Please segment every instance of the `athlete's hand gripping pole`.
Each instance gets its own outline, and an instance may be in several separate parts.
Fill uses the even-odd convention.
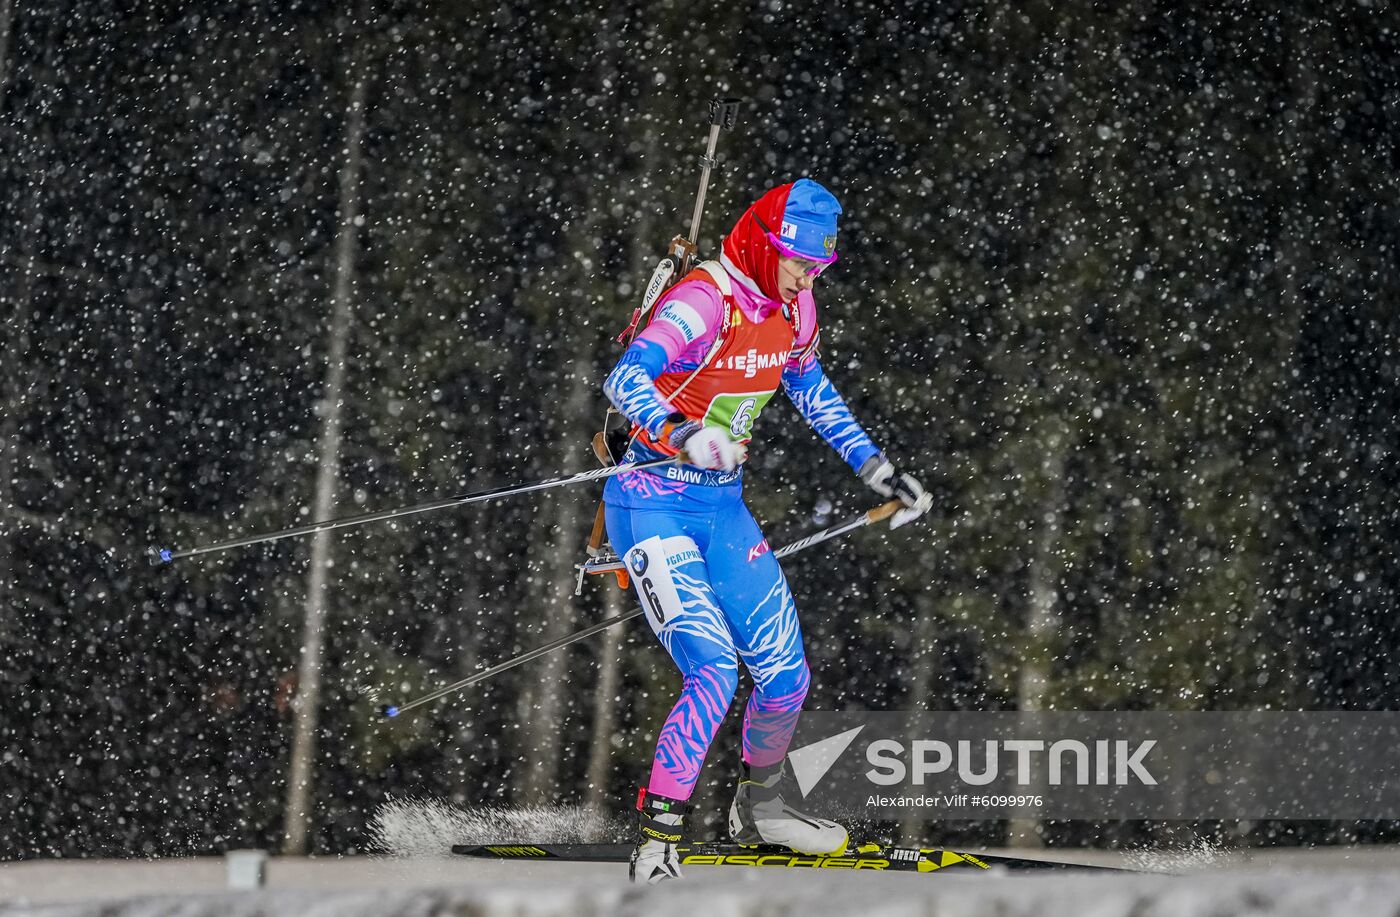
[[[922,516],[932,507],[932,497],[912,475],[898,472],[893,464],[882,455],[876,455],[867,460],[859,471],[860,477],[881,496],[898,500],[901,506],[891,519],[891,528],[895,529]]]
[[[725,429],[713,426],[702,426],[698,421],[689,421],[682,424],[667,438],[669,443],[683,454],[689,463],[704,470],[732,472],[747,459],[747,446],[734,441]]]
[[[674,457],[649,462],[615,465],[583,472],[570,476],[470,493],[386,511],[368,513],[317,522],[273,532],[230,540],[206,546],[182,550],[151,548],[147,553],[153,566],[180,559],[329,530],[396,518],[450,507],[482,502],[558,487],[598,480],[630,471],[660,466],[674,462]]]
[[[384,705],[379,710],[384,717],[392,717],[490,678],[509,669],[591,636],[613,626],[644,614],[640,607],[631,611],[600,622],[589,627],[507,660],[422,697],[400,705]],[[904,505],[898,500],[893,500],[844,522],[820,531],[787,545],[773,552],[775,557],[782,558],[823,542],[839,537],[867,525],[889,518]],[[586,563],[580,567],[591,574],[626,571],[622,561],[599,560]]]

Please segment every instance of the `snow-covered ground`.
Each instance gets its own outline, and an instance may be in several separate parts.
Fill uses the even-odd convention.
[[[1378,850],[1285,851],[1268,866],[1231,866],[1228,857],[1182,875],[1081,873],[1031,874],[873,874],[795,870],[688,867],[686,880],[650,889],[628,885],[625,866],[429,858],[334,858],[269,860],[266,871],[267,887],[251,891],[228,891],[224,861],[217,859],[137,861],[55,861],[0,864],[0,916],[31,914],[47,917],[201,917],[214,915],[276,917],[386,917],[430,915],[537,917],[560,915],[765,915],[837,915],[865,917],[1130,917],[1226,917],[1232,915],[1391,917],[1400,913],[1400,851]]]
[[[1233,915],[1400,917],[1400,847],[1374,847],[1225,851],[1205,846],[1172,852],[1050,851],[983,851],[1140,870],[1136,873],[1075,871],[895,873],[687,866],[685,880],[651,888],[629,885],[625,865],[473,859],[448,855],[450,843],[612,841],[628,831],[626,824],[573,808],[486,810],[453,806],[430,799],[388,803],[370,817],[371,832],[383,856],[267,859],[260,888],[237,888],[251,876],[246,855],[164,860],[60,860],[0,863],[0,917],[29,914],[51,917],[201,917],[217,915],[273,917],[384,917],[442,915],[537,917],[560,915],[764,915],[842,915],[846,917],[1071,917],[1227,917]]]

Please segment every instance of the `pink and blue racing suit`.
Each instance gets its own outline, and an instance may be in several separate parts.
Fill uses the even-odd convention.
[[[683,689],[660,733],[648,786],[652,794],[683,800],[690,797],[708,749],[737,689],[739,660],[747,667],[756,685],[745,710],[742,757],[752,766],[766,767],[783,761],[810,681],[796,609],[784,575],[742,498],[742,470],[724,474],[678,463],[657,474],[644,470],[610,478],[604,493],[609,541],[627,564],[650,626],[683,675]],[[657,379],[693,372],[709,352],[728,309],[736,305],[748,327],[759,326],[785,307],[759,293],[757,285],[724,258],[733,286],[729,303],[714,284],[689,279],[672,288],[657,306],[653,319],[634,341],[604,383],[607,396],[634,424],[656,437],[675,410],[657,388]],[[809,291],[794,302],[799,335],[781,369],[781,386],[808,423],[856,470],[878,451],[828,379],[815,352],[816,308]],[[626,463],[658,458],[661,454],[635,440],[624,457]],[[736,433],[747,433],[752,416],[735,420],[724,414]],[[746,365],[742,354],[714,370],[717,379],[725,370]],[[695,381],[698,385],[711,370],[708,366]],[[706,403],[722,404],[725,393]]]

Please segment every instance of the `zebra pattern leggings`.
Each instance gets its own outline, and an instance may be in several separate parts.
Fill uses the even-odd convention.
[[[743,726],[743,758],[753,766],[768,766],[783,761],[811,680],[791,591],[757,524],[741,499],[715,506],[697,506],[694,512],[673,508],[623,508],[608,504],[605,518],[611,543],[625,561],[649,624],[683,675],[683,689],[660,733],[647,788],[653,793],[681,800],[690,798],[707,752],[738,687],[738,662],[742,659],[756,686],[748,701]]]

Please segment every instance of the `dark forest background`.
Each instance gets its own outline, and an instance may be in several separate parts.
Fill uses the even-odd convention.
[[[938,494],[932,516],[899,532],[870,531],[787,562],[807,633],[815,709],[1400,709],[1397,431],[1399,18],[1389,3],[796,3],[624,2],[540,8],[442,0],[209,0],[199,3],[4,0],[0,7],[0,744],[0,856],[179,854],[281,844],[313,554],[307,538],[150,568],[147,546],[187,547],[312,520],[319,479],[339,516],[591,467],[587,441],[605,406],[599,387],[650,268],[690,217],[711,96],[746,99],[710,191],[700,243],[709,254],[745,205],[771,185],[811,175],[844,201],[840,263],[820,280],[825,367],[878,442]],[[597,581],[571,596],[597,485],[338,532],[325,543],[324,628],[309,850],[363,850],[369,813],[389,796],[435,796],[463,805],[581,804],[625,811],[679,680],[644,626],[617,631],[385,724],[375,706],[411,697],[632,605],[630,596]],[[758,429],[746,493],[774,544],[869,507],[874,498],[780,399]],[[1192,826],[1243,843],[1393,838],[1391,824]],[[1048,843],[1150,842],[1164,826],[1045,824]],[[732,776],[736,723],[713,752],[700,798],[717,813]],[[1000,843],[1011,826],[925,825],[924,836]]]

